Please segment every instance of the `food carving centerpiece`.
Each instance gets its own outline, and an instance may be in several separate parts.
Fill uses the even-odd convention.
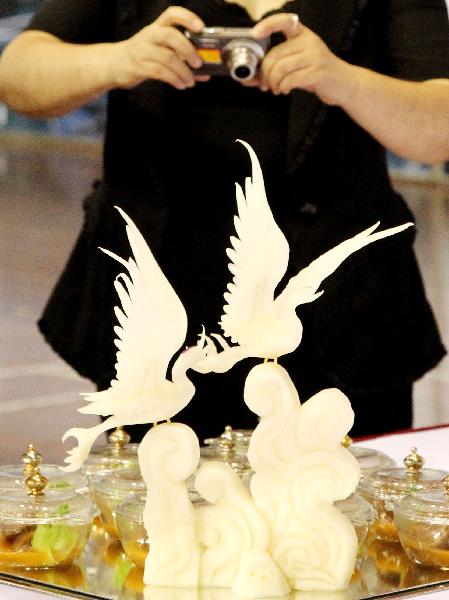
[[[110,417],[91,429],[73,428],[64,435],[77,437],[78,446],[69,452],[67,471],[79,468],[99,434],[118,425],[167,422],[151,427],[139,446],[139,463],[149,492],[143,518],[151,547],[146,563],[144,581],[157,586],[228,588],[241,597],[256,598],[283,596],[293,590],[342,590],[348,585],[356,560],[357,538],[353,527],[332,503],[346,498],[355,490],[361,473],[357,461],[340,442],[352,426],[354,416],[348,398],[337,389],[324,389],[302,405],[288,372],[276,362],[279,357],[295,350],[301,341],[302,325],[295,312],[297,306],[319,298],[319,285],[351,254],[365,245],[406,229],[411,223],[374,233],[377,224],[331,249],[290,279],[283,291],[275,298],[275,289],[288,267],[289,245],[275,222],[266,198],[261,168],[252,149],[244,141],[252,161],[252,179],[246,179],[245,192],[237,185],[236,237],[231,237],[231,248],[227,249],[233,280],[228,286],[221,326],[225,336],[200,334],[198,344],[180,353],[167,379],[168,362],[180,349],[187,333],[187,318],[184,307],[157,264],[147,244],[130,218],[119,209],[126,222],[132,257],[127,261],[105,250],[127,269],[114,282],[122,305],[114,310],[118,319],[116,376],[108,390],[85,395],[90,404],[79,411]],[[227,463],[208,461],[199,467],[200,442],[191,427],[168,421],[192,399],[195,390],[186,373],[189,368],[202,372],[224,372],[246,357],[266,359],[248,373],[243,393],[245,404],[261,418],[250,442],[248,456],[253,472],[249,491]],[[195,488],[206,501],[197,507],[190,501],[186,482],[196,471]]]

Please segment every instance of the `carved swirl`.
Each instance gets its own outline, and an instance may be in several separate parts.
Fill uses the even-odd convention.
[[[242,483],[228,464],[211,461],[203,464],[200,468],[195,480],[195,486],[198,492],[212,504],[198,510],[198,528],[200,541],[204,548],[201,559],[200,574],[200,584],[207,586],[231,587],[237,572],[241,556],[245,546],[245,534],[247,530],[244,512],[244,503],[238,500],[242,495],[249,502],[248,494]]]
[[[273,566],[265,555],[269,550],[270,536],[268,525],[252,501],[247,489],[228,464],[210,461],[203,464],[198,471],[195,484],[198,491],[211,505],[198,509],[198,531],[203,550],[200,569],[200,585],[223,586],[231,587],[235,582],[236,574],[240,573],[238,586],[256,585],[255,580],[251,580],[250,571],[243,570],[241,562],[243,556],[248,556],[248,551],[253,556],[264,554],[266,559],[265,566],[267,572],[273,573]]]
[[[287,479],[291,482],[289,492],[296,510],[300,514],[310,510],[314,511],[318,503],[327,502],[331,504],[336,500],[344,499],[353,492],[358,483],[360,476],[360,468],[357,461],[348,450],[342,447],[338,447],[334,450],[324,450],[305,452],[293,463],[287,475]]]
[[[298,394],[286,370],[278,364],[270,362],[260,364],[252,368],[245,381],[244,394],[244,401],[252,411],[260,417],[266,417],[274,415],[279,416],[288,414],[299,402]]]
[[[268,552],[257,550],[251,550],[245,553],[241,560],[237,574],[233,584],[232,590],[237,596],[251,598],[265,598],[270,597],[278,598],[286,595],[291,589],[282,573],[273,560]]]
[[[301,447],[314,447],[326,445],[340,445],[342,439],[351,428],[354,421],[354,413],[347,397],[339,390],[335,388],[331,388],[320,391],[303,404],[301,408],[301,414],[298,424],[297,434],[299,443]],[[327,418],[322,418],[324,414]]]
[[[149,492],[143,515],[145,528],[151,543],[151,551],[147,559],[144,577],[145,583],[191,587],[198,586],[199,568],[199,561],[201,550],[197,535],[195,511],[189,499],[185,481],[196,468],[199,458],[199,442],[193,431],[185,425],[177,423],[159,425],[151,429],[142,440],[138,453],[141,470]]]
[[[257,473],[253,475],[250,485],[251,495],[257,507],[261,512],[266,520],[269,524],[271,530],[278,530],[282,531],[284,525],[284,521],[289,519],[282,507],[288,502],[288,496],[285,484],[282,480],[275,480],[272,478],[266,478]]]
[[[298,450],[295,446],[294,424],[298,416],[300,404],[297,392],[286,370],[282,367],[273,363],[265,363],[256,366],[250,372],[245,382],[244,399],[249,408],[255,413],[261,417],[261,421],[252,436],[248,452],[248,458],[252,467],[255,471],[268,469],[274,473],[284,468]]]
[[[179,423],[165,423],[154,427],[143,437],[138,453],[142,474],[150,489],[151,485],[147,482],[160,482],[166,485],[167,481],[176,482],[184,481],[196,470],[200,456],[199,441],[193,430],[186,425]]]
[[[354,567],[357,548],[357,537],[352,526],[346,518],[333,507],[329,506],[325,509],[314,512],[313,518],[299,519],[293,519],[291,530],[274,540],[272,557],[296,590],[339,590],[347,586]]]
[[[202,464],[197,473],[195,480],[195,487],[202,497],[212,504],[216,504],[229,498],[238,492],[243,484],[233,470],[227,463],[222,463],[213,461],[209,461]]]

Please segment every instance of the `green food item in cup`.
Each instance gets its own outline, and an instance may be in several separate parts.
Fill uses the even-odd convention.
[[[122,588],[129,573],[134,566],[133,562],[127,558],[121,557],[115,566],[113,580],[114,578],[114,584],[120,589]]]
[[[63,523],[57,523],[53,524],[42,524],[37,526],[34,532],[31,542],[31,547],[47,555],[50,562],[53,561],[56,563],[62,560],[74,550],[78,542],[78,535],[75,529]],[[63,516],[69,513],[69,507],[66,503],[59,506],[55,514],[59,516]]]
[[[46,485],[46,489],[65,489],[70,488],[70,483],[65,480],[59,479],[60,480],[48,481],[50,482]]]

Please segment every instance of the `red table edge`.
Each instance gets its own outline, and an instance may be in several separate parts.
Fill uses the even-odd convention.
[[[406,429],[387,432],[380,434],[375,434],[366,436],[356,437],[353,438],[354,442],[358,442],[367,440],[380,438],[389,436],[402,434],[409,433],[413,433],[422,431],[426,431],[435,429],[439,429],[449,427],[449,423],[445,423],[447,424],[442,424],[430,426],[426,426],[417,428],[412,428]]]

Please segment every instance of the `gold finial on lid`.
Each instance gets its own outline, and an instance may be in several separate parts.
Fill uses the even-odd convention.
[[[120,426],[110,433],[108,437],[108,442],[113,445],[113,451],[119,453],[130,441],[130,435]]]
[[[353,440],[347,433],[343,439],[342,438],[341,444],[344,448],[348,448],[352,445],[353,441]]]
[[[411,476],[415,476],[420,473],[421,469],[424,464],[424,458],[417,453],[417,448],[413,447],[410,453],[403,461],[405,466],[407,470],[407,474]]]
[[[24,464],[24,474],[27,478],[32,474],[42,461],[42,457],[39,452],[35,449],[34,444],[29,444],[27,452],[22,455],[22,461]]]
[[[25,481],[25,483],[28,488],[28,495],[35,496],[44,495],[44,490],[48,483],[48,479],[43,476],[40,472],[39,468],[36,468],[32,475],[29,476]]]
[[[221,434],[218,442],[221,452],[226,453],[230,452],[234,449],[235,441],[233,431],[231,426],[227,425],[225,428],[224,433]]]
[[[43,491],[48,483],[48,480],[40,472],[39,465],[42,461],[42,457],[36,449],[33,444],[29,444],[27,452],[22,455],[22,460],[25,465],[24,470],[25,480],[25,484],[28,488],[28,495],[32,496],[43,495]]]

